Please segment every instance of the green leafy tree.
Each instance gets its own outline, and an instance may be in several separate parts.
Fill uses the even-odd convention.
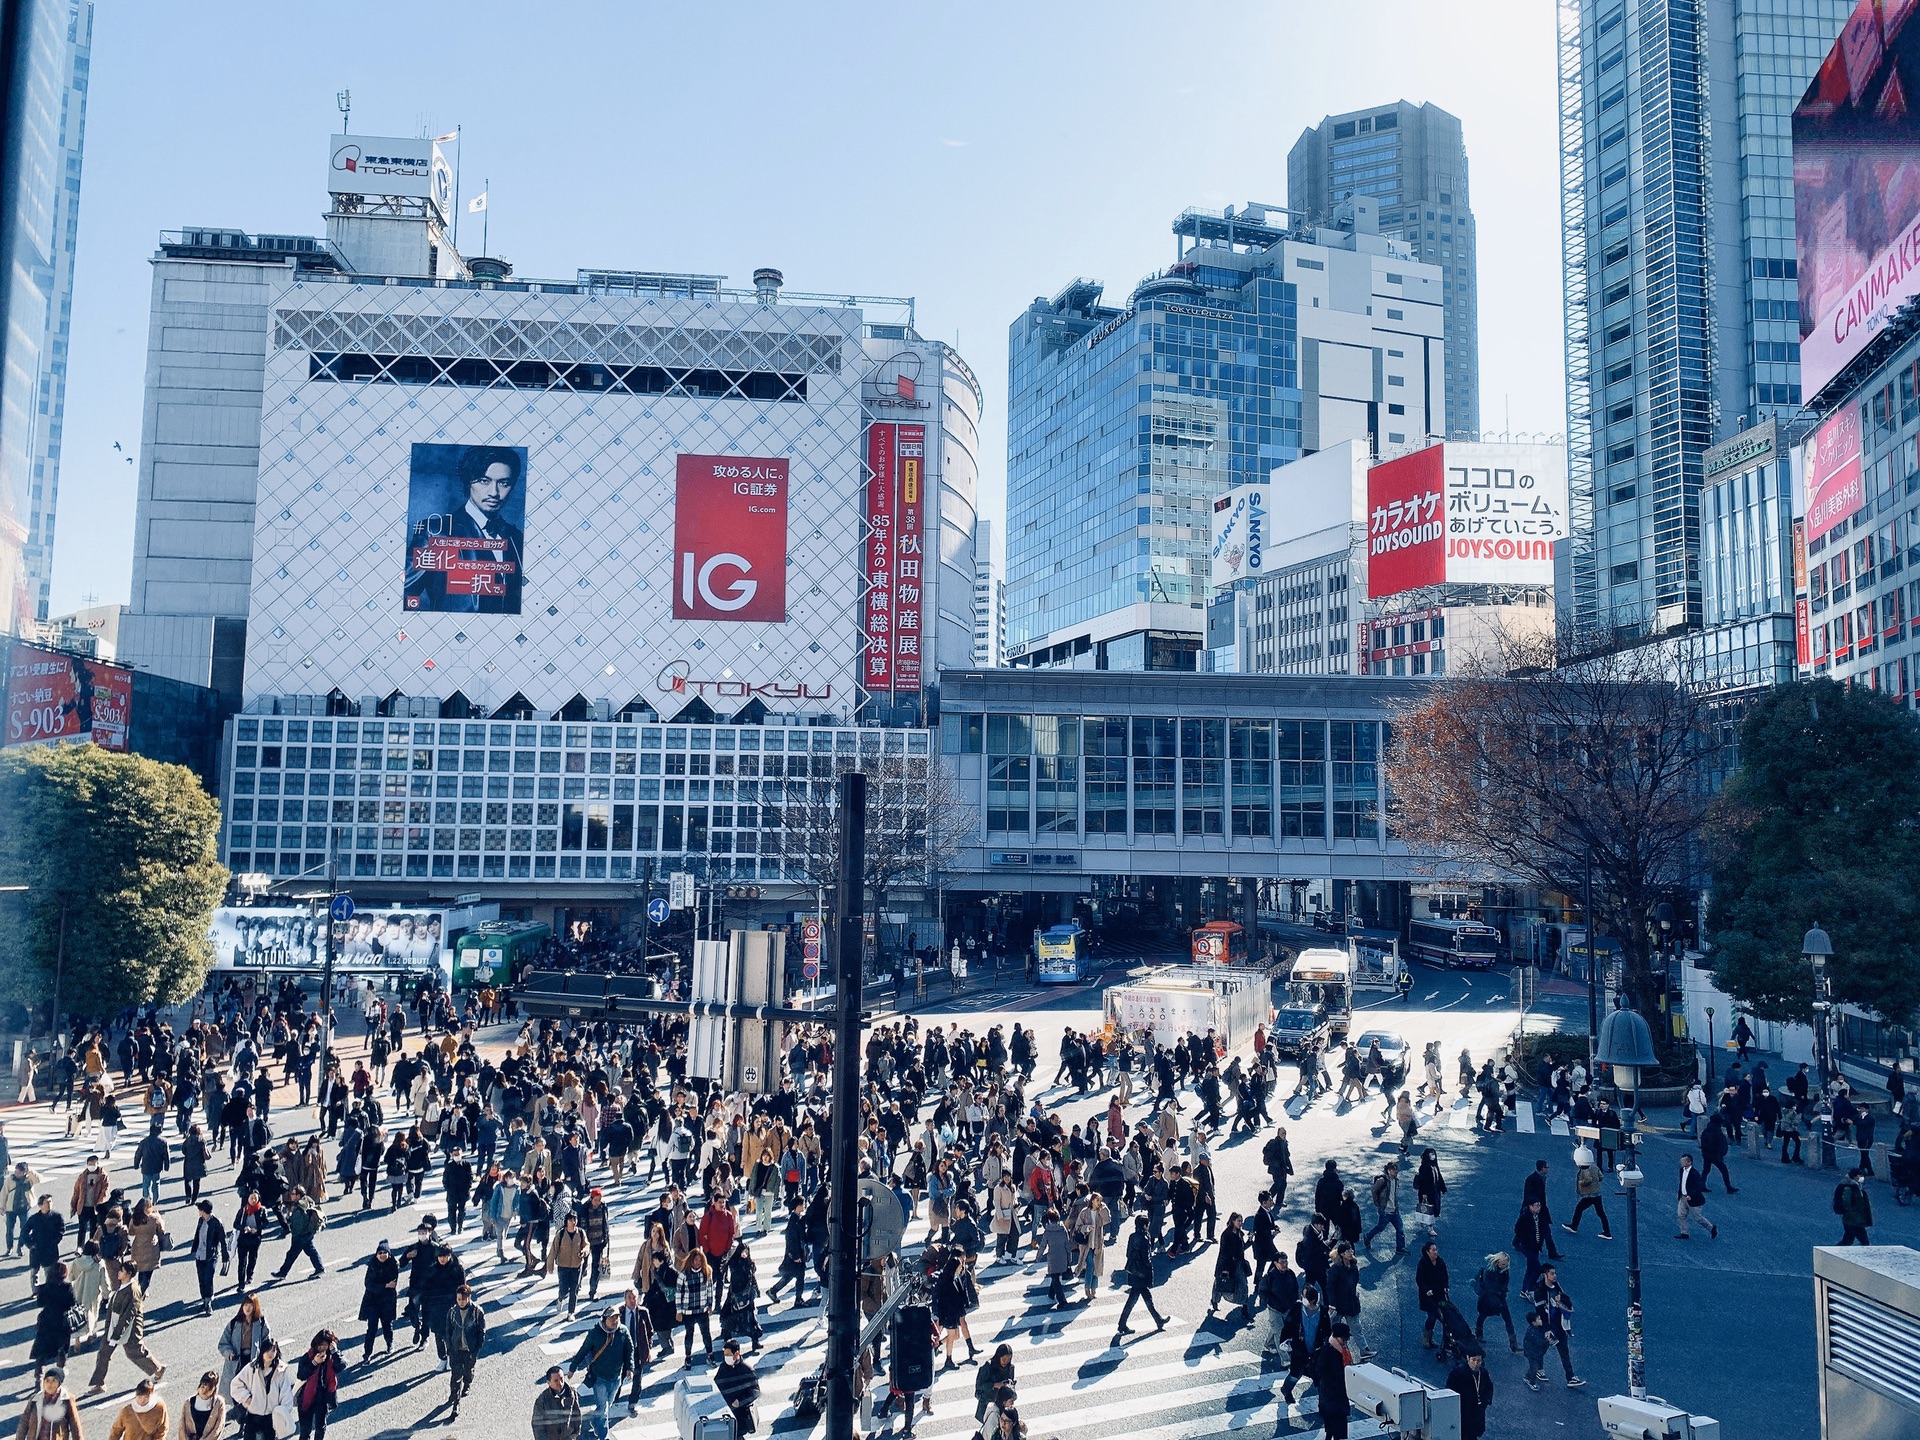
[[[1771,690],[1754,704],[1741,729],[1740,765],[1712,809],[1709,831],[1716,880],[1710,915],[1713,967],[1719,987],[1766,1019],[1810,1020],[1813,975],[1802,953],[1803,934],[1817,922],[1829,932],[1835,953],[1829,967],[1835,999],[1870,1009],[1892,1023],[1905,1024],[1920,1004],[1920,722],[1882,694],[1817,679]]]
[[[200,988],[213,958],[208,936],[211,915],[224,893],[230,876],[216,858],[219,811],[190,770],[141,757],[81,747],[13,749],[0,757],[0,883],[27,886],[25,893],[7,897],[5,923],[0,923],[0,997],[46,1015],[58,984],[61,1011],[99,1018],[147,1001],[177,1002]]]

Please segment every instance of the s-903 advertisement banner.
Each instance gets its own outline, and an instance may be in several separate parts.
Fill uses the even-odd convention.
[[[410,611],[520,615],[524,582],[524,534],[528,453],[525,447],[418,443],[411,445],[404,608]]]
[[[1906,301],[1920,293],[1920,113],[1920,7],[1912,0],[1859,0],[1793,114],[1792,132],[1802,396],[1810,400],[1881,332]],[[1785,279],[1783,262],[1755,260],[1755,279]]]
[[[12,745],[93,743],[104,749],[126,751],[133,675],[123,668],[18,642],[12,646],[6,684],[6,730],[0,744]]]
[[[785,622],[786,616],[786,564],[789,463],[786,458],[721,456],[688,454],[676,458],[674,618],[684,620]]]

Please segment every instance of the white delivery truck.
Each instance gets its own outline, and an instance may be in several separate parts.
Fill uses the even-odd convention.
[[[1213,1032],[1225,1052],[1251,1042],[1253,1030],[1269,1017],[1271,986],[1265,974],[1233,973],[1222,968],[1181,966],[1163,970],[1135,983],[1110,988],[1104,993],[1107,1022],[1114,1031],[1170,1045],[1186,1034]]]

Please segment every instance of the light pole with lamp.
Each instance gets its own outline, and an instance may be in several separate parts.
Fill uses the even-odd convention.
[[[1715,1007],[1709,1005],[1705,1007],[1709,1031],[1705,1088],[1707,1094],[1711,1098],[1714,1092],[1715,1072],[1717,1068],[1714,1025]]]
[[[1802,954],[1812,965],[1814,989],[1813,1003],[1815,1034],[1816,1073],[1823,1093],[1830,1078],[1830,1042],[1831,980],[1826,968],[1834,952],[1829,936],[1817,923],[1804,934]]]
[[[1622,1145],[1626,1153],[1625,1163],[1616,1164],[1616,1174],[1627,1198],[1627,1361],[1629,1394],[1636,1400],[1645,1399],[1646,1389],[1640,1267],[1639,1263],[1637,1194],[1644,1180],[1637,1157],[1637,1129],[1638,1097],[1642,1072],[1658,1066],[1649,1023],[1635,1010],[1617,1007],[1606,1019],[1599,1032],[1598,1061],[1612,1068],[1615,1087],[1632,1096],[1622,1107]]]

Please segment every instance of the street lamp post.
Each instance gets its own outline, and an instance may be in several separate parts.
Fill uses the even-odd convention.
[[[1830,1079],[1830,1044],[1831,980],[1826,966],[1834,953],[1829,936],[1817,923],[1804,934],[1802,954],[1812,965],[1814,989],[1813,1005],[1815,1032],[1816,1073],[1823,1093]]]
[[[1708,1021],[1709,1039],[1705,1089],[1710,1098],[1714,1092],[1715,1072],[1717,1068],[1714,1025],[1715,1007],[1707,1005],[1705,1012]]]
[[[1636,1120],[1641,1073],[1658,1065],[1649,1025],[1636,1010],[1617,1007],[1607,1018],[1599,1034],[1598,1061],[1612,1067],[1616,1087],[1631,1094],[1631,1100],[1622,1105],[1622,1140],[1627,1160],[1615,1168],[1627,1199],[1627,1364],[1629,1393],[1636,1401],[1646,1397],[1646,1386],[1640,1267],[1639,1263],[1637,1194],[1645,1178],[1638,1165]]]

